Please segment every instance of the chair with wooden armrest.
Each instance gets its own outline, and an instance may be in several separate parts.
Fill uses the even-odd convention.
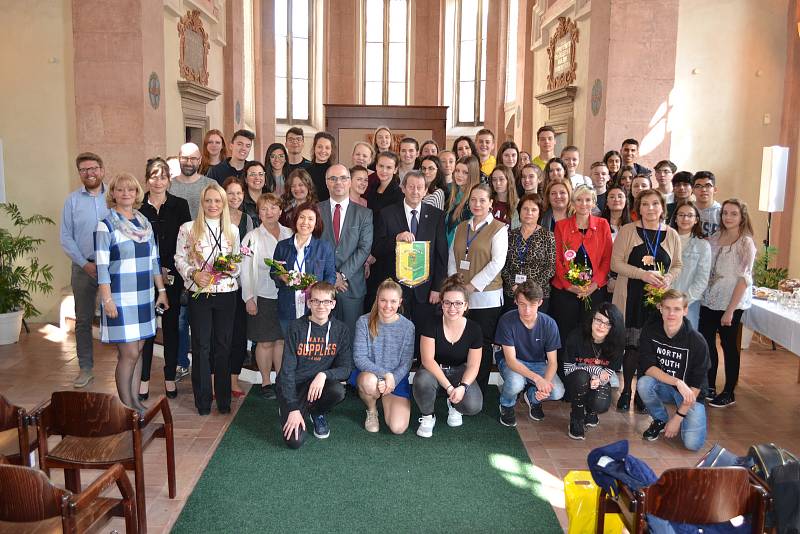
[[[54,485],[41,470],[28,467],[5,464],[0,456],[0,534],[21,533],[41,534],[59,532],[70,534],[98,531],[113,516],[125,517],[126,532],[130,534],[138,532],[135,507],[135,494],[122,465],[116,464],[105,471],[79,495]],[[100,496],[113,484],[118,488],[122,498],[104,497]]]
[[[138,526],[139,533],[145,534],[147,529],[143,453],[144,447],[155,438],[165,438],[166,448],[169,497],[176,498],[176,486],[173,427],[170,408],[166,399],[162,397],[142,415],[126,406],[114,395],[82,391],[61,391],[53,393],[50,400],[37,409],[34,415],[36,420],[41,468],[49,474],[49,468],[65,469],[65,486],[75,493],[81,492],[80,469],[103,469],[118,463],[128,470],[134,470],[134,479]],[[63,438],[50,450],[47,442],[50,435],[59,435]],[[152,423],[157,414],[162,414],[163,423]]]
[[[624,524],[631,534],[642,534],[647,532],[646,513],[669,521],[699,525],[724,522],[741,515],[750,515],[753,533],[763,533],[766,509],[769,498],[767,493],[760,485],[754,484],[748,470],[742,467],[723,467],[719,468],[679,468],[666,470],[654,484],[636,492],[621,484],[619,494],[613,498],[601,487],[598,504],[596,532],[603,533],[605,513],[620,513]]]
[[[36,429],[31,423],[29,416],[23,408],[13,405],[4,397],[0,394],[0,455],[5,456],[7,461],[12,464],[18,465],[31,466],[30,451],[36,449]]]

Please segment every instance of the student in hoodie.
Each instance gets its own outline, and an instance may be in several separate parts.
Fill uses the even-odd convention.
[[[625,344],[625,329],[623,316],[616,306],[604,301],[592,311],[591,318],[572,331],[567,338],[563,364],[566,390],[572,404],[569,428],[569,437],[578,440],[584,440],[584,426],[595,427],[599,422],[598,414],[607,412],[611,403],[611,383],[615,375],[615,370],[621,366]]]
[[[314,435],[322,440],[331,434],[325,417],[332,407],[341,402],[345,396],[345,390],[340,382],[348,379],[353,367],[351,343],[352,335],[344,323],[329,316],[336,303],[336,289],[331,283],[318,282],[311,287],[308,303],[311,313],[290,323],[286,335],[282,365],[276,381],[283,436],[285,443],[292,449],[298,449],[306,439],[306,417],[311,416]]]
[[[707,372],[709,365],[709,350],[704,338],[694,329],[686,318],[688,310],[688,296],[684,293],[670,288],[665,294],[660,304],[661,321],[655,318],[642,329],[640,337],[639,376],[637,391],[654,419],[642,437],[650,442],[656,440],[662,432],[669,438],[679,435],[686,449],[696,451],[703,447],[707,431],[705,407],[702,394],[707,385]],[[677,406],[675,413],[670,417],[664,404],[673,404]]]

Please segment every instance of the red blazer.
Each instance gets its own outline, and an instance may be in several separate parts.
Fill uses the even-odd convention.
[[[608,222],[603,218],[590,215],[588,227],[585,237],[578,229],[574,215],[556,223],[554,232],[555,236],[556,256],[555,275],[552,281],[552,285],[557,288],[566,290],[571,284],[565,278],[568,267],[568,263],[563,254],[568,248],[577,251],[583,243],[592,265],[592,281],[596,283],[599,288],[606,285],[610,269],[610,264],[612,252],[612,242],[610,228]]]

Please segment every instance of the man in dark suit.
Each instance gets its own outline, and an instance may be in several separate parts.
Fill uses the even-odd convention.
[[[417,326],[417,353],[420,327],[428,321],[434,320],[436,306],[440,298],[439,289],[447,274],[447,244],[444,226],[444,213],[433,205],[421,203],[427,189],[424,176],[418,171],[409,171],[404,177],[401,184],[404,194],[404,201],[383,208],[377,220],[375,231],[375,242],[372,255],[386,266],[386,270],[392,278],[398,281],[396,270],[396,242],[430,241],[429,277],[426,282],[413,288],[403,285],[403,314]]]
[[[348,169],[343,165],[337,164],[330,167],[326,173],[326,184],[330,195],[329,199],[319,203],[324,228],[321,238],[330,241],[335,251],[337,303],[333,311],[334,317],[344,322],[354,336],[356,321],[362,313],[366,287],[364,266],[373,242],[373,224],[372,211],[349,200],[350,176]]]

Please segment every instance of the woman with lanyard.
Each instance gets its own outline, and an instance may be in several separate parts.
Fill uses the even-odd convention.
[[[116,344],[118,355],[115,378],[118,395],[125,405],[141,413],[145,410],[138,397],[141,368],[141,359],[144,340],[155,336],[156,326],[155,314],[157,309],[166,310],[169,304],[159,263],[158,252],[152,228],[147,218],[136,209],[143,199],[143,191],[138,179],[126,172],[114,177],[106,189],[106,203],[109,209],[108,216],[98,223],[95,234],[95,245],[98,291],[101,302],[101,342]],[[159,297],[154,299],[153,284]]]
[[[594,190],[585,185],[578,185],[572,197],[574,215],[558,222],[555,228],[555,248],[556,252],[555,273],[552,283],[550,314],[557,323],[561,339],[565,340],[575,324],[587,320],[590,316],[589,311],[606,300],[606,285],[609,272],[612,252],[612,242],[608,221],[592,214],[597,199]],[[566,277],[572,266],[577,266],[589,276],[584,285],[576,285]],[[559,352],[559,372],[563,374],[563,360],[564,352],[562,348]]]
[[[317,203],[308,202],[297,207],[292,227],[296,235],[280,241],[276,246],[273,259],[282,264],[287,271],[296,271],[313,275],[317,281],[323,281],[333,284],[336,279],[334,251],[329,241],[319,239],[324,227]],[[270,273],[278,288],[278,317],[285,337],[290,322],[305,315],[307,308],[305,291],[292,289],[288,285],[287,275],[278,275],[273,268]]]
[[[626,330],[626,348],[623,363],[624,385],[616,406],[619,411],[629,411],[633,379],[637,371],[639,338],[642,326],[657,312],[656,308],[646,304],[647,293],[644,287],[648,284],[657,288],[668,289],[681,270],[682,266],[680,238],[675,230],[664,224],[666,209],[664,197],[657,190],[649,189],[639,194],[633,206],[642,219],[623,226],[614,242],[611,267],[618,275],[612,301],[624,315]],[[637,412],[646,414],[646,408],[637,395],[633,401]]]
[[[539,217],[543,210],[541,198],[534,194],[525,194],[518,204],[521,227],[509,230],[509,249],[502,272],[504,295],[503,311],[507,311],[516,307],[513,296],[517,285],[529,280],[534,281],[542,288],[544,298],[538,310],[547,314],[549,308],[550,292],[550,281],[555,273],[555,262],[556,254],[554,234],[538,224]]]
[[[482,410],[483,395],[475,383],[481,363],[481,351],[483,334],[480,325],[466,317],[470,292],[461,275],[454,275],[444,281],[441,288],[442,320],[421,325],[420,350],[422,367],[416,372],[412,388],[414,399],[421,413],[417,436],[431,438],[436,421],[434,410],[437,394],[440,388],[444,390],[447,396],[448,414],[447,423],[451,428],[463,425],[462,415],[475,415]]]
[[[266,258],[272,259],[278,242],[292,237],[292,230],[277,222],[281,212],[281,201],[275,193],[267,193],[260,196],[257,203],[261,224],[245,236],[241,244],[250,250],[250,255],[243,257],[242,272],[240,279],[242,288],[242,299],[245,303],[247,315],[247,337],[256,344],[255,357],[262,380],[260,390],[262,396],[268,399],[275,399],[275,392],[271,382],[271,371],[279,372],[283,350],[283,335],[278,318],[278,290],[270,275],[270,268],[264,263]]]
[[[557,179],[550,182],[545,189],[544,196],[545,208],[545,212],[540,219],[540,224],[545,228],[554,232],[556,223],[570,216],[572,207],[570,200],[574,196],[570,179]]]
[[[166,293],[170,307],[163,313],[161,322],[163,343],[165,393],[168,398],[177,398],[176,373],[178,358],[178,323],[181,305],[180,298],[184,285],[183,281],[175,268],[174,258],[178,232],[181,225],[191,220],[189,206],[185,199],[169,194],[168,190],[170,183],[169,168],[165,160],[157,157],[148,161],[146,168],[146,182],[149,189],[139,210],[149,221],[152,226],[160,257],[162,275],[165,281]],[[146,339],[143,349],[143,361],[138,398],[145,401],[149,396],[149,383],[155,337]]]
[[[226,193],[218,184],[210,184],[201,191],[201,208],[195,220],[183,224],[179,230],[175,258],[176,267],[187,285],[187,290],[197,293],[196,298],[189,298],[190,325],[192,332],[192,384],[196,407],[200,415],[210,415],[212,400],[211,375],[213,369],[217,408],[221,414],[230,413],[231,391],[230,355],[240,267],[235,263],[230,271],[215,273],[212,267],[220,255],[239,254],[240,242],[238,228],[231,223]]]
[[[489,374],[493,359],[493,346],[495,330],[502,309],[503,299],[503,286],[501,272],[506,260],[508,249],[508,226],[493,218],[491,211],[491,188],[485,184],[478,184],[472,188],[469,194],[469,204],[472,217],[458,226],[449,255],[448,274],[458,273],[464,277],[469,294],[469,317],[480,325],[484,338],[481,365],[477,380],[479,386],[484,394],[488,384]]]

